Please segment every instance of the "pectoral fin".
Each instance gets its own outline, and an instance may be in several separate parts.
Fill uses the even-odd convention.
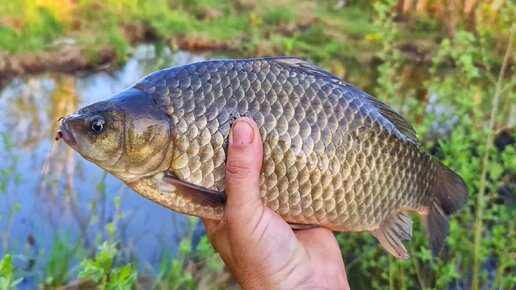
[[[163,181],[174,186],[176,194],[181,195],[186,199],[198,204],[205,206],[213,207],[217,207],[224,206],[226,202],[226,197],[225,192],[220,192],[208,189],[198,185],[183,181],[179,179],[175,176],[171,174],[167,174],[163,177]]]
[[[298,230],[314,228],[319,227],[318,225],[309,224],[305,224],[289,223],[289,226],[294,230]]]
[[[412,236],[412,221],[410,217],[407,213],[400,212],[393,215],[382,224],[380,228],[370,232],[380,243],[388,252],[399,259],[407,259],[410,257],[407,251],[402,242],[402,240],[410,240]]]

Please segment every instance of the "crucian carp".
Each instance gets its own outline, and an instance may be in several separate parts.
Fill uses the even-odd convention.
[[[437,255],[443,247],[448,232],[450,216],[466,204],[468,197],[467,187],[461,178],[441,163],[419,149],[417,135],[410,124],[386,104],[308,62],[292,57],[207,61],[162,70],[151,74],[126,90],[87,106],[64,118],[55,139],[62,139],[82,156],[119,178],[139,194],[177,212],[216,220],[222,218],[225,202],[225,164],[230,126],[238,116],[249,116],[257,122],[263,141],[264,159],[261,177],[262,201],[295,228],[322,226],[334,231],[370,232],[389,253],[402,260],[410,257],[401,240],[409,240],[412,235],[412,222],[409,212],[417,212],[423,219],[432,252]]]

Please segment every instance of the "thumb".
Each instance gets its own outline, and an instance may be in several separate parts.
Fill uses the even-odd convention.
[[[263,204],[260,197],[260,176],[263,154],[263,148],[259,130],[256,124],[251,118],[245,117],[236,120],[231,129],[229,140],[228,155],[226,165],[226,187],[227,201],[225,211],[226,217],[235,222],[247,222],[256,216],[256,212],[263,209]],[[229,216],[236,217],[233,219]]]

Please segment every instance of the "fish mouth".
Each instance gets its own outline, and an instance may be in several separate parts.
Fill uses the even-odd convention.
[[[60,129],[56,132],[55,136],[55,140],[57,141],[61,139],[63,139],[65,143],[69,145],[70,147],[74,148],[77,146],[77,142],[70,130],[69,130],[64,122],[63,122],[60,127]]]

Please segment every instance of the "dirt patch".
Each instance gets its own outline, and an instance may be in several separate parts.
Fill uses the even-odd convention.
[[[115,68],[119,63],[120,57],[113,47],[105,46],[93,52],[78,44],[63,44],[50,51],[41,51],[16,54],[0,53],[0,86],[15,77],[23,75],[51,72],[70,74],[81,72],[88,72]],[[163,42],[182,50],[194,52],[214,52],[239,53],[243,56],[256,57],[283,54],[283,49],[273,45],[257,44],[253,51],[243,51],[243,45],[247,37],[220,41],[201,35],[183,35],[163,38],[151,27],[135,24],[127,24],[121,27],[125,38],[133,47],[139,43],[148,43]],[[313,17],[307,17],[298,22],[288,24],[280,23],[267,34],[293,35],[297,31],[303,31],[316,22]],[[220,17],[221,11],[213,9],[207,11],[202,17],[209,19],[215,17]]]
[[[14,77],[27,74],[34,74],[46,72],[73,73],[81,71],[90,71],[101,68],[106,68],[112,66],[116,60],[116,55],[114,50],[108,46],[97,50],[95,54],[91,55],[82,47],[71,45],[65,45],[53,51],[24,53],[15,55],[10,55],[6,54],[0,55],[0,82],[5,82]]]
[[[239,49],[241,45],[240,40],[226,41],[216,41],[200,36],[183,36],[172,39],[172,42],[176,44],[179,49],[196,52],[209,51],[224,51],[228,52],[235,51]]]
[[[60,47],[53,51],[37,52],[31,52],[12,55],[4,53],[0,55],[0,85],[5,83],[15,77],[25,75],[52,72],[71,74],[79,72],[87,72],[99,70],[112,69],[117,65],[117,56],[115,50],[111,47],[104,47],[93,53],[87,51],[84,47],[73,45],[69,45]],[[229,52],[238,50],[240,46],[240,41],[217,42],[209,39],[197,36],[191,36],[187,37],[176,37],[171,40],[179,49],[198,52],[203,51],[224,51]],[[156,39],[152,32],[140,29],[135,29],[129,39],[130,43],[134,44]]]
[[[0,85],[4,84],[13,78],[18,76],[51,72],[70,74],[81,72],[87,72],[112,69],[116,67],[119,57],[116,52],[112,47],[106,46],[92,52],[79,45],[63,45],[51,51],[30,52],[18,54],[0,53]],[[179,36],[169,40],[173,45],[182,50],[193,51],[198,52],[203,51],[218,51],[233,52],[239,50],[241,45],[240,40],[224,41],[216,41],[200,36]],[[159,37],[154,30],[136,25],[128,26],[124,27],[124,33],[127,40],[133,45],[144,42],[153,42],[160,41]]]

